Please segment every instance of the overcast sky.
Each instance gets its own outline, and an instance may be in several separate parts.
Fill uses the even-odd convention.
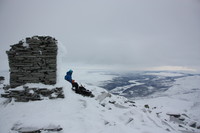
[[[170,66],[198,69],[200,68],[200,0],[0,0],[0,58],[2,66],[6,64],[7,56],[4,52],[9,49],[9,45],[12,45],[27,37],[35,35],[49,35],[54,37],[65,45],[67,50],[65,61],[70,64],[75,63],[82,63],[90,65],[101,65],[124,66],[131,68],[148,68],[165,66]]]

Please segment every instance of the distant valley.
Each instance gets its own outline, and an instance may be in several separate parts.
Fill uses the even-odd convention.
[[[114,94],[124,96],[127,98],[134,98],[145,97],[150,96],[156,93],[162,92],[167,90],[171,87],[172,87],[176,79],[188,76],[194,76],[194,74],[177,73],[169,72],[154,72],[150,71],[152,72],[136,72],[120,74],[112,73],[112,74],[116,76],[116,77],[111,80],[103,82],[100,87],[104,88]]]

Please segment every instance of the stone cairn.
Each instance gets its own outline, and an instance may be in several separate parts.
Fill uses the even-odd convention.
[[[56,68],[57,48],[57,41],[56,39],[49,36],[32,36],[34,37],[29,37],[24,40],[18,42],[20,43],[13,45],[12,45],[10,50],[6,52],[8,56],[10,69],[10,84],[11,88],[12,88],[29,83],[42,83],[50,85],[52,85],[56,83]]]
[[[62,87],[53,87],[49,88],[30,87],[23,84],[30,83],[42,83],[48,85],[52,85],[56,84],[57,56],[57,40],[49,36],[32,36],[34,37],[29,37],[24,40],[18,42],[18,44],[12,45],[10,50],[5,52],[9,55],[8,56],[10,69],[10,85],[5,85],[1,88],[5,90],[5,94],[1,94],[1,97],[8,98],[9,100],[13,99],[17,102],[26,102],[31,101],[42,100],[47,98],[49,99],[64,98],[63,89]],[[5,77],[0,76],[1,86]]]

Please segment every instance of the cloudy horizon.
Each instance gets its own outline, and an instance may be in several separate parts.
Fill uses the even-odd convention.
[[[160,69],[171,70],[200,70],[200,0],[113,0],[88,0],[84,1],[78,0],[62,0],[58,1],[48,0],[1,0],[0,3],[0,34],[1,38],[0,40],[1,54],[0,58],[2,62],[1,66],[6,65],[7,56],[4,51],[9,50],[9,46],[17,43],[24,38],[36,35],[48,35],[54,37],[66,47],[67,51],[64,61],[70,64],[80,64],[95,65],[116,66],[124,68],[162,70]]]

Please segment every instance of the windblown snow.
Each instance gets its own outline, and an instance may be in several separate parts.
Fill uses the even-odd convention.
[[[105,89],[95,86],[93,80],[87,80],[90,85],[82,83],[86,88],[92,91],[95,96],[94,98],[83,97],[83,96],[76,94],[71,90],[71,85],[63,80],[58,84],[64,86],[65,99],[46,100],[23,103],[11,101],[10,103],[6,103],[6,99],[0,97],[0,132],[5,133],[12,133],[17,132],[13,129],[24,127],[35,128],[42,128],[46,127],[59,126],[63,128],[63,130],[58,132],[65,133],[108,133],[112,132],[119,133],[123,132],[128,133],[132,132],[139,133],[165,133],[171,132],[175,133],[180,132],[199,132],[199,129],[193,128],[188,125],[193,122],[200,123],[200,115],[199,111],[200,107],[200,76],[191,76],[178,79],[170,89],[161,95],[146,99],[143,99],[132,101],[120,96],[113,95],[106,91]],[[84,80],[85,75],[88,75],[88,78],[94,79],[98,74],[94,75],[82,70],[78,70],[74,73],[80,73],[78,80]],[[179,114],[186,119],[187,119],[185,123],[177,120],[173,120],[168,114]],[[51,87],[40,84],[26,84],[29,86]],[[110,78],[110,76],[104,75],[106,80]],[[148,104],[149,108],[143,106]],[[0,89],[1,93],[4,90]]]
[[[114,95],[97,85],[103,81],[112,80],[113,75],[106,74],[106,75],[101,72],[91,72],[91,69],[74,69],[73,78],[79,83],[80,83],[93,93],[95,96],[94,98],[84,97],[71,90],[71,84],[70,84],[64,80],[64,76],[69,66],[62,64],[62,60],[59,60],[58,65],[59,70],[58,77],[58,83],[54,87],[59,86],[63,87],[65,98],[63,99],[52,99],[54,100],[45,99],[41,101],[34,101],[22,103],[23,102],[15,102],[14,99],[9,100],[1,97],[0,100],[0,133],[15,133],[37,129],[44,129],[61,127],[62,131],[40,131],[44,133],[50,132],[67,133],[132,133],[199,133],[200,131],[200,107],[200,75],[182,77],[177,79],[167,91],[145,98],[136,100],[134,99],[131,100],[121,96]],[[8,71],[0,71],[1,76],[5,77],[4,83],[8,84]],[[26,86],[33,87],[43,87],[50,88],[53,87],[41,84],[26,84]],[[159,76],[166,76],[166,73],[160,73]],[[137,81],[129,81],[132,83],[137,84]],[[0,95],[5,91],[1,89],[0,90]],[[62,58],[62,52],[58,57]],[[118,88],[119,91],[125,88]],[[155,73],[147,73],[150,74],[155,75]],[[170,74],[171,77],[176,75]],[[0,88],[4,86],[0,84]],[[18,89],[22,88],[21,85]]]

